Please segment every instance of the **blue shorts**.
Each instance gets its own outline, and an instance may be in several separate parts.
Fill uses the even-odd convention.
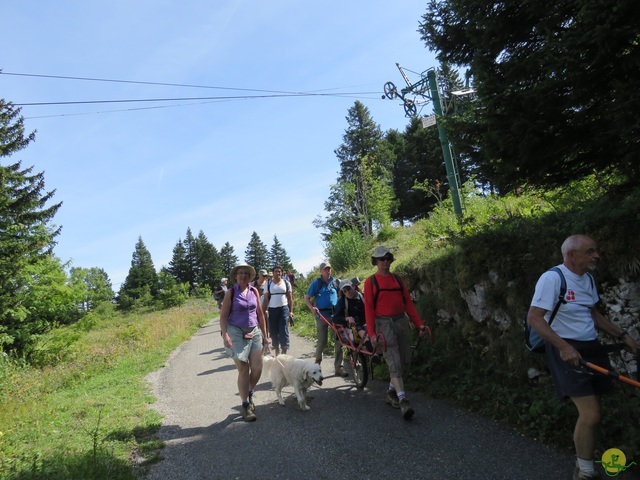
[[[596,372],[583,365],[575,366],[560,359],[559,350],[547,343],[545,348],[547,363],[556,387],[556,393],[559,398],[578,397],[594,395],[600,395],[612,392],[614,388],[614,379],[609,376]],[[597,340],[589,341],[564,340],[576,348],[584,360],[607,369],[611,370],[608,354],[601,349],[601,345]]]
[[[250,353],[255,350],[262,350],[263,346],[263,340],[262,333],[258,326],[252,328],[241,328],[230,324],[227,329],[232,344],[232,348],[225,348],[226,352],[232,359],[241,361],[247,363],[249,360]],[[251,338],[245,338],[245,335],[251,335]]]

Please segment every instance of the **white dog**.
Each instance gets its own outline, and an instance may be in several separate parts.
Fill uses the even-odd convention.
[[[270,372],[270,378],[277,395],[280,405],[284,406],[285,402],[282,396],[282,388],[287,385],[292,385],[294,389],[299,405],[302,410],[310,410],[310,408],[306,403],[306,394],[307,390],[314,382],[321,386],[322,385],[323,377],[320,365],[302,360],[286,354],[281,354],[276,357],[266,356],[263,358],[264,369]]]

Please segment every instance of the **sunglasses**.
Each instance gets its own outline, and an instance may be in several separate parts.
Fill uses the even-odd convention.
[[[346,286],[341,289],[345,292],[351,291],[352,289],[352,287],[350,286]]]
[[[240,270],[236,273],[239,275],[250,275],[250,272],[246,270]]]
[[[381,261],[385,261],[392,262],[394,261],[394,258],[391,256],[385,256],[383,257],[378,257],[377,259]]]

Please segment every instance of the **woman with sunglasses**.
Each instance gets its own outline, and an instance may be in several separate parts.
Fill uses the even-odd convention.
[[[386,342],[386,351],[383,356],[390,373],[390,384],[386,394],[386,402],[395,408],[399,408],[405,420],[410,420],[415,413],[406,397],[402,376],[409,366],[411,361],[410,332],[409,320],[422,331],[425,327],[401,278],[397,275],[390,272],[390,267],[394,259],[392,252],[386,246],[377,246],[371,258],[372,264],[377,267],[376,273],[366,279],[364,285],[364,291],[367,332],[375,347],[377,333],[384,335]]]
[[[260,303],[260,295],[257,289],[248,283],[255,277],[255,268],[245,264],[234,266],[229,277],[235,280],[236,284],[228,290],[225,295],[220,313],[220,329],[226,351],[234,361],[238,372],[237,384],[240,398],[242,402],[241,413],[245,421],[250,422],[256,420],[253,398],[253,389],[259,381],[262,371],[262,352],[269,344],[264,315]]]

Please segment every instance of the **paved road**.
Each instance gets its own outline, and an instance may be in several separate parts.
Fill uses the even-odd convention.
[[[147,477],[151,480],[198,479],[339,479],[552,480],[572,479],[573,458],[568,454],[546,447],[485,419],[418,394],[408,396],[417,413],[411,422],[404,421],[399,412],[384,402],[385,383],[378,380],[370,381],[365,390],[358,390],[349,380],[333,376],[332,358],[325,357],[322,365],[326,379],[322,387],[311,387],[310,412],[299,410],[291,387],[285,388],[286,407],[279,405],[268,378],[264,377],[256,390],[256,422],[246,423],[240,417],[234,364],[224,353],[218,320],[214,319],[174,352],[163,369],[149,376],[158,402],[151,407],[166,416],[158,436],[167,443],[161,454],[165,459],[152,467]],[[313,359],[314,345],[310,340],[293,337],[291,354],[301,358]]]

